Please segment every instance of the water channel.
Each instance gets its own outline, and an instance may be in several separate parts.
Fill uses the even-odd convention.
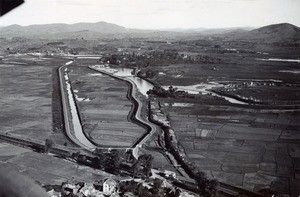
[[[66,94],[67,98],[64,97],[66,96],[62,96],[63,100],[64,110],[64,115],[67,119],[65,122],[66,127],[66,131],[70,138],[71,138],[72,134],[73,132],[76,139],[73,139],[73,141],[78,141],[80,146],[85,147],[89,149],[95,149],[96,147],[95,145],[90,142],[84,134],[82,126],[80,121],[79,114],[77,109],[75,100],[73,94],[72,89],[67,71],[69,71],[65,68],[63,73],[65,84],[66,90],[67,90]],[[65,65],[69,65],[73,63],[72,62],[72,61],[65,63]],[[70,113],[67,113],[68,109],[67,111],[68,106],[70,110]],[[64,95],[63,91],[61,95]]]
[[[134,69],[126,68],[113,68],[107,67],[100,65],[96,65],[98,66],[93,66],[93,68],[99,70],[99,71],[103,71],[114,75],[115,76],[119,77],[123,77],[128,80],[132,81],[136,86],[140,93],[141,93],[145,96],[149,96],[147,95],[147,91],[153,88],[154,86],[150,83],[147,81],[135,76],[132,74],[133,70]]]
[[[190,94],[209,94],[216,97],[222,98],[234,104],[248,104],[248,103],[240,101],[236,99],[226,96],[220,95],[216,93],[209,91],[213,88],[220,87],[225,87],[223,86],[225,85],[213,82],[212,82],[208,83],[203,83],[187,86],[173,86],[173,87],[178,89],[179,90],[188,92]],[[163,86],[164,89],[168,89],[170,87],[168,86]]]
[[[286,59],[274,58],[262,59],[264,58],[259,58],[256,60],[266,61],[270,61],[285,62],[293,62],[300,63],[300,59]]]
[[[91,66],[95,69],[109,73],[119,77],[123,77],[130,80],[134,82],[138,89],[143,95],[147,96],[147,91],[153,88],[153,85],[147,81],[138,77],[134,77],[132,73],[133,69],[127,68],[111,68],[107,66],[101,65],[94,65],[96,66]],[[172,86],[179,90],[186,91],[191,94],[210,94],[210,95],[222,98],[234,104],[248,104],[248,103],[240,101],[236,99],[230,97],[217,94],[210,91],[208,91],[214,87],[223,87],[224,85],[218,83],[210,82],[212,83],[207,83],[197,84],[189,86]],[[168,86],[163,86],[164,89],[168,89],[170,87]]]
[[[247,103],[240,101],[236,99],[225,96],[224,96],[208,91],[214,87],[223,87],[224,85],[218,83],[214,83],[212,82],[210,83],[205,83],[188,86],[173,86],[175,87],[179,90],[187,91],[188,93],[193,94],[210,94],[213,96],[219,97],[223,98],[231,103],[238,104],[247,104]],[[114,75],[122,77],[126,77],[126,78],[131,80],[135,83],[139,90],[143,95],[147,96],[146,92],[150,89],[152,89],[153,85],[145,80],[142,79],[138,77],[134,77],[132,73],[133,69],[125,68],[119,68],[114,70]],[[170,86],[163,86],[163,88],[167,90]]]

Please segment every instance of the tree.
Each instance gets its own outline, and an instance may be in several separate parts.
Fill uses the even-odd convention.
[[[99,157],[103,156],[104,152],[103,149],[96,148],[96,149],[92,152],[98,156],[101,156]]]
[[[125,153],[126,158],[125,158],[127,163],[132,163],[136,162],[136,160],[132,153],[132,149],[128,149]]]
[[[162,186],[163,181],[161,179],[155,178],[153,184],[152,192],[154,196],[164,196],[164,188]]]
[[[119,170],[120,163],[119,154],[119,151],[114,149],[109,152],[104,155],[106,155],[105,166],[105,170],[112,172],[119,172],[120,168]]]
[[[139,183],[135,189],[134,192],[134,194],[138,196],[149,197],[153,197],[152,193],[148,190],[148,188],[143,186],[142,183]]]
[[[175,94],[177,90],[177,88],[175,88],[172,86],[169,87],[169,92],[173,98],[174,96],[175,98]]]
[[[110,61],[109,63],[111,64],[118,65],[118,59],[117,55],[113,54],[110,58],[109,62]]]
[[[45,153],[49,153],[51,150],[55,145],[54,141],[51,139],[46,139],[45,142]]]
[[[77,160],[79,156],[81,153],[82,152],[78,151],[77,152],[72,154],[72,158],[76,160]]]
[[[197,172],[195,178],[196,181],[198,186],[198,189],[201,194],[205,194],[211,196],[216,192],[216,189],[218,185],[218,181],[214,180],[208,180],[203,172]]]
[[[152,164],[153,156],[149,154],[144,154],[139,157],[137,162],[133,165],[133,175],[136,177],[140,177],[144,178],[145,177],[149,177],[151,174]]]

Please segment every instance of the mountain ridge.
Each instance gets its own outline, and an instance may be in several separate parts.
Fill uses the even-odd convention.
[[[44,24],[40,24],[25,26],[16,25],[12,25],[0,28],[1,35],[8,36],[10,35],[15,36],[27,36],[25,35],[31,36],[47,34],[54,34],[71,32],[75,32],[82,31],[86,30],[94,32],[106,34],[117,33],[124,33],[128,30],[126,28],[118,25],[101,21],[100,22],[94,23],[84,23],[66,24],[62,23]]]
[[[286,23],[273,24],[254,29],[250,28],[237,27],[231,28],[194,28],[186,29],[180,28],[156,30],[145,30],[141,29],[127,28],[111,23],[100,21],[101,22],[92,23],[84,22],[72,24],[57,23],[49,24],[40,24],[25,26],[16,25],[12,25],[0,28],[0,35],[6,37],[33,37],[37,36],[46,37],[53,37],[55,34],[58,38],[61,33],[66,36],[70,33],[70,36],[75,33],[82,32],[82,33],[87,32],[91,35],[117,34],[144,33],[144,34],[154,32],[168,33],[168,32],[172,33],[181,34],[190,33],[202,35],[223,35],[230,34],[237,38],[242,39],[250,39],[259,40],[266,39],[272,41],[300,40],[300,28],[292,24]]]

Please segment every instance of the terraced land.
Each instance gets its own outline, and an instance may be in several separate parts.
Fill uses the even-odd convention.
[[[131,101],[126,96],[129,90],[129,86],[125,82],[118,80],[106,75],[103,75],[86,67],[72,66],[71,65],[69,74],[73,90],[76,96],[79,109],[86,134],[97,144],[103,147],[129,147],[140,137],[144,134],[145,130],[141,127],[131,122],[129,122],[128,115],[131,111],[132,105]]]
[[[300,123],[299,112],[285,112],[249,109],[231,106],[215,106],[195,104],[184,107],[170,107],[169,103],[165,102],[164,109],[169,112],[172,127],[175,131],[189,158],[196,163],[199,169],[207,173],[208,176],[233,185],[256,191],[264,189],[271,189],[280,193],[295,192],[299,192],[299,187],[300,181],[299,177],[300,153],[300,134],[299,136]]]

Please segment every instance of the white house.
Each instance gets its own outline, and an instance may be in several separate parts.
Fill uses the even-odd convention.
[[[169,177],[176,178],[176,173],[172,171],[165,170],[164,173],[166,176],[167,177],[168,177],[171,178]]]
[[[113,193],[117,190],[117,182],[113,179],[109,178],[105,180],[103,184],[103,194],[106,195],[111,195]]]

